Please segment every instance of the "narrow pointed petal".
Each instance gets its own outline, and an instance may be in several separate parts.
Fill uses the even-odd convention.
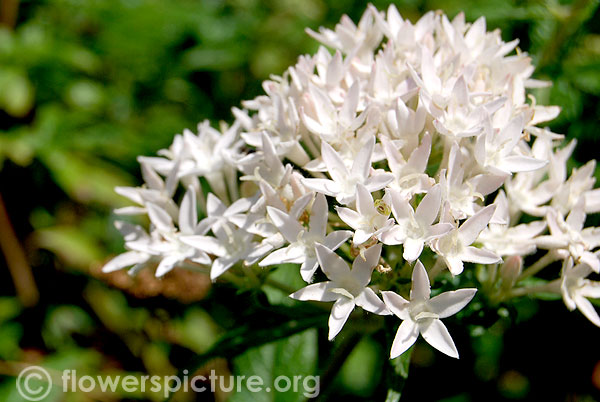
[[[355,303],[362,308],[367,311],[375,314],[382,315],[390,315],[391,313],[385,305],[379,298],[372,289],[367,287],[355,298]]]
[[[275,265],[285,263],[297,263],[299,259],[301,263],[304,259],[304,250],[298,247],[286,247],[272,252],[258,264],[262,267],[265,266]]]
[[[600,327],[600,318],[597,312],[592,304],[589,300],[582,296],[577,295],[574,300],[578,308],[584,315],[587,318],[595,325]]]
[[[306,258],[300,269],[300,273],[302,278],[305,282],[310,283],[313,281],[313,277],[318,267],[318,262],[316,258]]]
[[[226,208],[218,197],[212,193],[208,193],[206,197],[206,211],[208,214],[208,216],[221,216],[225,212]]]
[[[348,318],[355,306],[354,301],[345,297],[342,297],[336,301],[332,307],[331,313],[329,319],[329,334],[328,339],[331,340],[340,332]]]
[[[361,229],[357,229],[355,233],[354,232],[353,243],[356,245],[360,245],[364,243],[370,239],[373,233],[371,232],[367,232]]]
[[[394,180],[394,176],[390,173],[378,173],[368,178],[364,183],[365,186],[369,192],[377,191],[382,189],[388,184]]]
[[[309,224],[309,233],[319,236],[324,236],[326,232],[326,228],[328,219],[328,207],[326,199],[323,194],[319,193],[316,197],[312,207]]]
[[[158,278],[163,276],[174,268],[175,265],[180,262],[180,257],[178,256],[168,256],[161,260],[161,261],[157,267],[155,274],[156,277]]]
[[[477,289],[471,288],[461,289],[442,293],[430,299],[429,304],[432,312],[439,315],[439,319],[444,318],[455,314],[467,305],[472,299],[477,291]]]
[[[357,212],[349,208],[341,207],[336,206],[336,210],[340,219],[350,226],[350,227],[355,228],[359,227],[362,220],[362,215]]]
[[[193,235],[195,236],[180,236],[179,239],[184,243],[190,246],[198,249],[207,253],[215,255],[221,257],[227,255],[227,249],[223,246],[219,240],[211,236]]]
[[[585,223],[586,218],[585,207],[585,197],[580,197],[577,203],[576,203],[566,219],[566,223],[575,231],[581,231]]]
[[[429,322],[419,326],[420,333],[423,337],[432,347],[449,356],[455,358],[459,357],[458,351],[445,325],[438,319],[434,319]]]
[[[212,265],[210,273],[210,277],[213,282],[221,275],[234,265],[233,264],[238,261],[230,257],[220,257],[215,260]]]
[[[411,262],[415,261],[421,254],[424,247],[424,241],[421,239],[415,239],[407,238],[403,244],[404,249],[403,254],[403,258],[408,261]]]
[[[312,190],[316,192],[324,194],[330,196],[336,196],[340,191],[340,185],[336,182],[328,179],[310,178],[305,178],[301,180],[303,185]]]
[[[328,282],[322,282],[309,285],[289,295],[291,298],[302,301],[312,300],[315,301],[328,302],[337,300],[341,296],[333,292],[328,291],[336,286],[332,282],[326,281]]]
[[[398,330],[393,341],[390,353],[390,359],[396,358],[408,350],[416,341],[418,337],[419,332],[416,323],[410,320],[403,321]]]
[[[392,291],[383,291],[382,294],[383,300],[385,304],[392,313],[398,317],[403,320],[410,320],[409,310],[410,302],[405,299],[401,296]]]
[[[430,286],[429,278],[426,270],[421,262],[417,260],[417,261],[413,269],[412,278],[412,285],[410,294],[411,302],[417,300],[429,300],[431,291]]]
[[[130,266],[143,263],[150,259],[150,255],[145,253],[141,253],[136,251],[129,251],[115,257],[105,264],[101,272],[108,273]]]
[[[499,167],[500,168],[508,172],[527,172],[537,170],[542,168],[548,164],[548,161],[535,159],[530,157],[518,155],[511,155],[503,158]]]
[[[322,244],[329,249],[333,251],[340,247],[344,243],[352,236],[352,232],[345,230],[338,231],[334,231],[328,234],[325,238]]]
[[[341,282],[350,274],[350,270],[346,262],[331,250],[320,244],[315,244],[316,255],[322,270],[330,280]]]
[[[365,216],[369,216],[378,213],[375,209],[373,199],[371,193],[367,190],[365,186],[359,183],[358,183],[356,187],[357,193],[356,201],[356,205],[358,213]]]
[[[374,269],[378,264],[381,253],[382,248],[381,244],[377,244],[367,249],[364,254],[364,259],[360,255],[356,257],[353,263],[352,270],[352,274],[359,282],[363,286],[367,286],[371,279],[372,274]]]
[[[298,234],[304,230],[300,223],[281,210],[268,206],[267,210],[269,217],[273,223],[278,229],[288,242],[292,243],[298,240]]]
[[[437,218],[441,202],[441,188],[439,184],[437,184],[429,190],[425,197],[421,201],[415,212],[415,216],[419,221],[428,226],[432,225]]]
[[[329,173],[332,179],[336,182],[345,182],[349,176],[349,172],[345,166],[343,161],[337,152],[326,142],[322,140],[321,151],[322,157],[327,167]],[[312,178],[307,180],[313,180]]]
[[[194,189],[190,186],[187,191],[181,203],[179,211],[179,228],[182,233],[189,234],[193,234],[198,221],[196,199],[196,194]]]
[[[464,248],[461,252],[459,256],[463,261],[465,261],[483,264],[489,264],[498,263],[502,261],[500,257],[494,253],[488,250],[484,249],[480,249],[475,247],[470,246]]]
[[[353,163],[351,172],[354,177],[365,178],[369,177],[369,173],[371,166],[371,159],[375,144],[375,136],[371,136],[366,142],[363,146],[361,150],[356,157]]]
[[[151,203],[147,203],[147,209],[149,218],[152,223],[159,231],[166,232],[170,232],[174,230],[173,222],[169,214],[163,209],[156,205]]]
[[[486,228],[495,211],[496,206],[493,204],[483,208],[474,215],[465,221],[458,229],[461,239],[464,245],[470,245],[476,240],[482,230]]]
[[[454,256],[450,256],[445,258],[446,263],[449,270],[452,274],[453,275],[458,275],[462,273],[464,269],[464,265],[462,260],[459,258]]]

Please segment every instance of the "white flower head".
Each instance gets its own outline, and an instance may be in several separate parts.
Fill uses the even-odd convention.
[[[370,312],[381,315],[386,315],[390,314],[388,310],[372,289],[368,287],[374,268],[378,265],[381,251],[381,245],[372,246],[365,251],[364,257],[358,256],[354,261],[351,270],[345,261],[325,246],[318,244],[316,246],[317,258],[322,269],[329,281],[311,284],[289,296],[297,300],[334,301],[329,321],[329,339],[332,340],[341,330],[353,310],[357,305]]]
[[[412,277],[412,285],[409,301],[391,290],[382,292],[384,303],[393,314],[403,320],[397,332],[391,348],[390,358],[394,358],[402,354],[414,344],[419,334],[432,346],[443,353],[451,357],[458,358],[458,351],[446,327],[442,322],[441,319],[455,314],[468,304],[474,296],[477,290],[473,288],[461,289],[442,293],[430,299],[430,284],[427,272],[421,262],[417,261],[414,267]]]

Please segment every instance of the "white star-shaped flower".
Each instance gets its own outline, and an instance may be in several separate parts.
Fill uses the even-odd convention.
[[[455,227],[449,223],[439,223],[434,225],[433,223],[437,218],[440,207],[441,197],[441,190],[439,185],[435,185],[424,197],[414,212],[408,201],[403,198],[398,192],[391,190],[389,192],[392,202],[392,210],[398,224],[394,226],[381,235],[381,241],[385,244],[389,245],[404,244],[403,258],[409,261],[414,261],[420,256],[426,242],[430,241],[447,233]]]
[[[260,262],[259,266],[265,266],[286,263],[297,263],[302,264],[300,272],[302,277],[306,282],[310,282],[318,266],[318,262],[315,249],[317,244],[321,243],[331,250],[335,250],[351,236],[351,231],[334,231],[326,235],[328,207],[324,194],[318,194],[313,204],[309,222],[309,229],[304,228],[292,214],[288,214],[276,208],[268,206],[267,210],[270,219],[289,243],[289,246],[272,252]]]
[[[578,309],[596,326],[600,327],[600,317],[590,301],[586,298],[600,298],[600,282],[590,280],[585,278],[593,271],[587,264],[579,264],[573,267],[573,259],[569,258],[564,261],[562,271],[561,279],[559,280],[560,288],[564,303],[570,311]]]
[[[327,143],[323,141],[321,147],[322,156],[332,180],[317,178],[309,178],[301,181],[307,187],[317,192],[330,196],[335,197],[339,203],[347,205],[353,202],[356,196],[356,187],[358,183],[363,184],[370,193],[382,189],[393,180],[393,176],[389,173],[382,173],[378,172],[371,176],[371,160],[375,144],[375,137],[373,136],[367,140],[363,151],[359,153],[354,161],[350,172],[346,167],[343,161],[337,152]]]
[[[391,348],[390,358],[394,358],[402,354],[414,344],[420,334],[434,348],[451,357],[458,358],[458,351],[446,327],[442,322],[441,319],[455,314],[468,304],[474,296],[477,290],[473,288],[466,288],[442,293],[430,299],[430,284],[427,272],[421,262],[417,261],[413,270],[412,279],[412,287],[410,293],[410,301],[391,291],[382,292],[384,303],[393,314],[403,320],[397,332]]]
[[[386,196],[376,207],[370,192],[361,184],[357,184],[356,205],[356,211],[350,208],[336,207],[339,217],[346,223],[355,230],[353,242],[356,246],[364,243],[372,237],[379,235],[388,229],[393,225],[393,219],[389,219],[390,209],[387,205],[386,200]]]
[[[315,247],[320,266],[330,281],[322,282],[309,285],[290,295],[294,299],[304,301],[308,300],[321,301],[334,301],[329,320],[329,340],[333,339],[341,330],[353,310],[357,305],[370,312],[381,315],[390,315],[389,311],[371,288],[367,287],[371,279],[372,272],[378,264],[381,251],[381,244],[369,248],[364,252],[364,257],[358,256],[354,261],[351,270],[345,261],[325,246],[318,244]]]
[[[494,212],[496,206],[492,204],[484,208],[468,219],[458,228],[453,230],[441,237],[432,241],[431,247],[434,252],[442,257],[451,273],[455,275],[461,274],[464,268],[463,261],[485,264],[499,263],[502,259],[491,251],[471,246],[477,239],[479,235],[487,226]]]

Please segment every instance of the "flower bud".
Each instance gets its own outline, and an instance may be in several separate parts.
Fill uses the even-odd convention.
[[[522,271],[523,259],[521,256],[511,256],[506,259],[504,263],[500,269],[500,273],[502,280],[502,284],[503,288],[510,289],[515,283],[517,279],[520,275]]]

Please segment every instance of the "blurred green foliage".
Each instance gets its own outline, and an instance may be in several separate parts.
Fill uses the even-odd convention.
[[[19,4],[17,26],[0,28],[0,169],[0,189],[18,236],[23,242],[42,297],[36,307],[25,308],[17,301],[8,270],[4,269],[0,309],[0,374],[7,376],[0,386],[0,401],[17,402],[14,362],[40,363],[52,370],[76,369],[84,373],[174,374],[195,354],[228,358],[229,364],[204,361],[225,372],[274,378],[282,374],[315,374],[324,370],[343,341],[322,344],[323,329],[303,331],[315,319],[312,311],[299,318],[285,312],[298,306],[279,292],[265,285],[263,294],[218,289],[223,296],[211,294],[208,299],[188,305],[163,295],[141,300],[106,286],[88,275],[111,253],[121,252],[122,241],[111,225],[111,209],[127,203],[113,192],[114,186],[140,183],[136,155],[150,155],[169,144],[174,134],[203,120],[230,120],[230,108],[261,93],[261,82],[271,74],[279,74],[301,54],[315,51],[318,45],[303,32],[305,27],[333,26],[345,12],[357,22],[367,3],[355,0],[176,0],[162,2],[150,0],[25,0]],[[529,52],[538,68],[536,78],[554,81],[554,86],[532,92],[539,103],[561,105],[562,113],[550,128],[580,141],[575,164],[597,157],[600,110],[600,17],[597,0],[558,1],[554,0],[408,0],[395,2],[402,15],[414,21],[427,10],[441,9],[451,16],[463,10],[470,21],[486,15],[489,29],[501,28],[505,39],[521,38],[520,49]],[[523,341],[511,339],[511,319],[521,323],[524,317],[573,322],[584,328],[592,326],[578,316],[568,315],[558,301],[543,308],[562,312],[543,316],[534,300],[524,300],[505,315],[473,309],[471,330],[474,340],[461,361],[460,371],[419,343],[414,347],[406,393],[458,401],[487,398],[490,392],[507,399],[540,398],[548,378],[528,378],[501,359],[514,347],[513,356],[523,353]],[[409,360],[386,363],[381,339],[366,337],[355,347],[327,394],[367,399],[399,396],[382,383],[392,374],[406,379]],[[244,317],[246,305],[277,306],[281,309],[271,322],[264,316]],[[570,381],[563,375],[563,395],[589,395],[589,380]],[[99,400],[162,400],[161,394],[126,394],[121,390],[114,395],[100,395]],[[236,400],[302,400],[301,395],[280,396],[240,393]],[[66,394],[56,387],[46,400],[86,401],[88,395]],[[290,271],[282,267],[272,272],[271,279],[293,284]],[[470,343],[466,328],[451,330],[464,340],[465,350]],[[574,363],[565,349],[563,359],[556,358],[555,365]],[[440,386],[424,390],[433,375]],[[384,10],[390,2],[375,0],[373,5]],[[592,335],[578,334],[583,345]],[[587,366],[570,374],[590,373]],[[465,383],[454,382],[461,372]],[[259,332],[251,323],[265,327]]]

